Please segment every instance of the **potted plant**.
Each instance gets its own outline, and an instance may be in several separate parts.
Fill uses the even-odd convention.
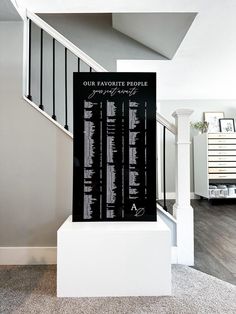
[[[190,123],[191,127],[199,131],[199,133],[206,133],[208,130],[209,123],[206,121],[200,121],[196,122],[192,122]]]

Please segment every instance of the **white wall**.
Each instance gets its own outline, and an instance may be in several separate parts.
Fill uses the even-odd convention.
[[[203,121],[203,112],[224,112],[226,117],[236,119],[236,100],[195,100],[166,100],[160,101],[160,113],[164,115],[170,121],[175,122],[171,114],[178,108],[189,108],[194,110],[194,112],[191,117],[190,116],[191,121]],[[167,192],[175,192],[175,171],[174,154],[175,148],[174,137],[171,133],[167,131],[166,142],[166,182]],[[193,162],[197,162],[197,160],[193,161],[193,145],[191,145],[191,191],[194,192],[193,185],[193,179],[194,175],[193,170]],[[197,135],[196,130],[191,129],[191,140],[192,142],[192,137]]]
[[[195,110],[191,117],[191,121],[196,121],[203,120],[203,112],[212,111],[221,111],[225,112],[225,117],[229,117],[236,118],[236,99],[214,99],[214,96],[210,99],[202,99],[197,97],[188,99],[179,99],[178,97],[175,99],[171,99],[172,95],[170,91],[170,99],[161,98],[162,93],[161,92],[163,84],[172,89],[172,85],[168,86],[168,82],[163,77],[158,66],[159,61],[152,61],[148,60],[142,61],[134,61],[118,60],[117,65],[118,71],[143,72],[157,72],[157,100],[160,104],[160,113],[173,123],[175,122],[171,114],[178,108],[189,108]],[[167,178],[166,182],[167,192],[173,193],[175,190],[174,176],[175,172],[174,153],[175,149],[174,138],[173,134],[167,131],[166,142],[167,140],[166,149],[166,172]],[[191,150],[191,190],[193,193],[193,168],[192,147]],[[198,88],[197,84],[193,92],[197,95]],[[192,131],[192,136],[196,134],[196,132]],[[186,87],[186,96],[189,90]]]
[[[11,2],[10,0],[1,0],[0,3],[0,21],[20,21],[20,17],[15,8]]]
[[[236,8],[236,4],[235,0],[229,0],[225,1],[219,0],[171,0],[167,1],[159,0],[148,0],[144,1],[124,0],[117,1],[101,0],[96,1],[92,0],[79,1],[75,0],[71,0],[63,1],[59,0],[51,1],[43,0],[39,1],[35,0],[17,0],[38,12],[147,12],[197,12],[198,14],[175,56],[172,62],[159,61],[158,66],[158,70],[162,77],[160,93],[162,99],[236,99],[235,79],[236,67],[235,57],[236,53],[236,38],[235,34],[236,22],[235,16]]]
[[[0,164],[0,246],[56,246],[56,232],[59,226],[71,212],[72,186],[72,140],[60,130],[22,99],[22,46],[23,26],[21,22],[0,22],[0,42],[5,44],[1,45],[0,54],[0,141],[1,145]]]
[[[0,139],[1,146],[0,165],[0,246],[54,246],[56,242],[56,231],[59,226],[71,212],[72,184],[72,140],[37,112],[21,99],[22,83],[22,22],[1,22],[0,27],[0,41],[6,44],[1,46],[0,55]],[[172,119],[171,114],[176,108],[183,107],[191,108],[195,110],[192,120],[200,120],[204,111],[224,111],[227,117],[236,117],[236,100],[201,100],[160,100],[161,111],[168,119]],[[133,71],[157,71],[158,91],[160,90],[159,82],[167,84],[155,65],[157,61],[145,61],[141,63],[122,61],[118,63],[118,70]],[[174,147],[172,134],[170,140],[168,137],[167,154],[168,158],[167,183],[167,191],[174,192],[174,162],[171,158]],[[197,86],[194,90],[197,94]],[[160,93],[157,98],[160,99]]]

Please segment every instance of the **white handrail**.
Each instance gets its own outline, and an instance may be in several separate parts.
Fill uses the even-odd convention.
[[[55,125],[66,134],[71,138],[73,139],[73,133],[72,133],[64,128],[62,125],[53,119],[52,118],[48,113],[40,109],[38,105],[37,105],[32,101],[31,101],[25,96],[23,96],[23,99],[27,102],[35,109],[41,114],[45,117]]]
[[[168,130],[174,134],[178,133],[177,132],[176,126],[168,121],[166,118],[159,113],[157,113],[156,116],[157,122],[158,122],[162,125],[166,127]]]
[[[100,65],[94,60],[85,53],[57,31],[47,23],[40,18],[40,17],[33,13],[28,10],[26,10],[26,16],[33,21],[36,25],[42,29],[50,35],[57,41],[60,43],[88,65],[93,69],[98,72],[107,72],[107,70]]]

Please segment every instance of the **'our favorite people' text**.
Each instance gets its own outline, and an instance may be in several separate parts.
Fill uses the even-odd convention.
[[[148,86],[148,82],[146,81],[126,81],[128,82],[122,81],[84,81],[83,84],[84,86],[93,87],[146,87]]]
[[[88,97],[88,99],[90,99],[94,97],[99,95],[102,96],[107,96],[112,97],[118,94],[121,95],[126,95],[130,97],[134,95],[139,92],[139,87],[147,87],[149,82],[145,81],[85,81],[84,80],[83,85],[87,87],[94,87]]]

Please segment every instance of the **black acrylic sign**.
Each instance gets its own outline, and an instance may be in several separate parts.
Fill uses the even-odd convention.
[[[73,221],[156,221],[156,73],[96,73],[74,73],[74,156],[73,179]]]

